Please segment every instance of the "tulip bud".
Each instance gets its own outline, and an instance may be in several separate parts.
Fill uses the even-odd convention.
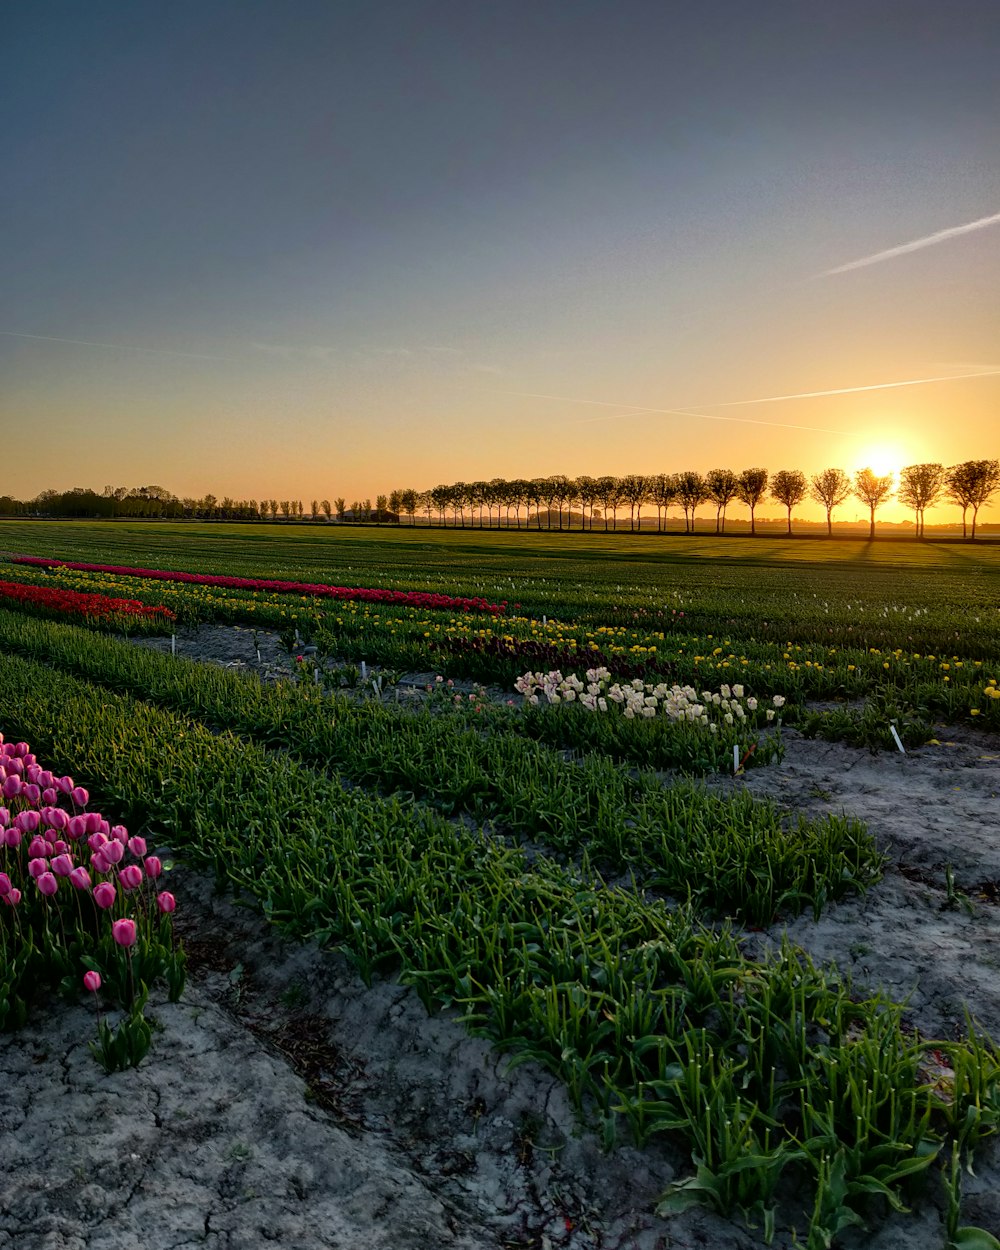
[[[160,859],[154,855],[150,855],[144,861],[144,868],[147,877],[154,880],[160,876],[162,871],[162,864]]]
[[[44,873],[48,871],[49,865],[47,860],[43,857],[28,859],[28,873],[31,878],[36,880]]]
[[[21,789],[21,785],[20,778],[16,776],[8,776],[2,786],[2,792],[4,797],[9,799],[19,796]]]
[[[0,871],[0,897],[4,897],[10,892],[12,885],[10,878],[6,873]]]
[[[98,907],[105,910],[111,907],[114,903],[116,895],[115,887],[109,882],[102,882],[94,888],[93,895],[94,900]]]
[[[124,890],[129,891],[138,887],[142,881],[142,870],[136,865],[128,865],[119,872],[119,880]]]
[[[125,848],[120,842],[114,841],[107,841],[101,848],[101,852],[108,861],[113,864],[118,864],[124,856],[125,852]]]
[[[137,858],[142,858],[146,853],[146,842],[142,837],[136,836],[129,839],[127,844],[130,852]]]
[[[4,828],[8,826],[10,822],[10,811],[5,807],[0,807],[0,828]]]
[[[95,852],[91,858],[91,866],[94,871],[100,874],[105,874],[110,871],[111,866],[102,849]]]
[[[157,904],[159,909],[162,913],[169,914],[175,911],[176,905],[176,901],[174,895],[167,891],[163,891],[157,897]]]
[[[107,844],[108,839],[102,833],[92,833],[87,838],[87,843],[92,852],[96,852],[103,846]]]
[[[47,840],[37,833],[31,840],[28,849],[29,858],[45,857],[48,845]]]
[[[102,983],[100,973],[90,970],[85,973],[83,977],[83,983],[85,988],[90,992],[96,993],[100,988]]]
[[[53,787],[48,787],[42,791],[42,800],[47,804],[51,805],[56,803],[58,798],[58,793]]]
[[[36,881],[39,891],[44,895],[49,897],[55,894],[58,887],[58,883],[55,875],[51,872],[46,871],[37,877]]]
[[[14,822],[15,826],[25,833],[33,833],[38,829],[41,822],[39,812],[32,810],[28,811],[23,811],[18,814]]]
[[[68,877],[73,870],[74,865],[71,857],[67,854],[60,854],[51,860],[51,871],[57,876]]]
[[[25,799],[34,806],[38,804],[41,798],[41,791],[37,784],[30,783],[23,785],[22,794]]]
[[[5,902],[12,906],[17,906],[20,902],[22,897],[21,892],[18,888],[14,887],[3,897]]]
[[[91,882],[90,874],[86,868],[82,866],[78,866],[71,871],[69,875],[69,880],[74,887],[80,890],[86,890],[90,888]]]
[[[87,790],[81,786],[77,786],[72,790],[71,795],[73,802],[80,807],[85,807],[89,801],[89,794]]]
[[[137,927],[135,921],[127,918],[122,918],[112,923],[112,935],[116,944],[123,947],[131,947],[137,941]]]

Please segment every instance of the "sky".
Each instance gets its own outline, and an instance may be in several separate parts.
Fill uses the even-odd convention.
[[[366,499],[394,489],[490,478],[748,468],[847,469],[1000,457],[1000,6],[976,0],[837,1],[455,0],[39,0],[0,8],[0,493],[28,499],[46,488],[161,485],[182,496]]]

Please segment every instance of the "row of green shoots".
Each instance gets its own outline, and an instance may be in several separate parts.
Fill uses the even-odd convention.
[[[58,769],[72,759],[107,806],[148,836],[163,836],[192,863],[211,867],[220,881],[257,899],[265,915],[292,933],[346,951],[366,980],[393,974],[414,987],[429,1011],[449,1009],[471,1031],[524,1060],[536,1061],[565,1083],[581,1118],[611,1147],[626,1135],[652,1149],[684,1149],[692,1170],[662,1197],[665,1214],[696,1202],[743,1215],[770,1235],[780,1218],[803,1229],[809,1250],[827,1248],[842,1229],[904,1210],[940,1163],[950,1196],[949,1234],[954,1246],[996,1246],[986,1233],[958,1228],[959,1169],[1000,1122],[1000,1053],[972,1025],[963,1041],[934,1041],[914,1031],[896,1002],[853,991],[851,983],[788,945],[761,959],[749,958],[728,926],[706,927],[687,902],[670,906],[630,887],[612,887],[586,864],[557,864],[408,801],[349,788],[286,753],[21,657],[0,654],[0,707],[10,730],[30,736]],[[336,727],[328,705],[304,705],[303,727],[317,709]],[[245,709],[271,711],[247,692]],[[191,684],[209,700],[223,691]]]

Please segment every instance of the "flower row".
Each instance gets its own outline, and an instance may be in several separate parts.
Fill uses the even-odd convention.
[[[686,721],[716,730],[718,721],[730,727],[739,722],[755,721],[760,710],[765,724],[774,721],[777,711],[786,703],[783,696],[773,695],[769,707],[761,708],[758,698],[746,695],[742,685],[724,685],[716,692],[705,690],[699,694],[693,687],[646,682],[636,678],[627,683],[612,682],[612,675],[606,667],[587,669],[584,682],[575,674],[563,675],[559,670],[525,674],[515,682],[515,689],[534,707],[544,699],[550,705],[577,703],[588,711],[606,713],[617,705],[627,720],[639,717],[650,719],[661,715],[671,721]]]
[[[373,588],[354,588],[294,582],[285,580],[236,577],[74,562],[30,556],[15,556],[12,562],[47,568],[67,568],[86,571],[103,572],[127,576],[245,590],[266,590],[339,600],[353,600],[439,609],[499,614],[505,611],[507,602],[491,603],[483,597],[458,597],[428,592],[404,591]]]
[[[136,600],[109,597],[99,594],[90,594],[63,589],[27,585],[0,580],[0,599],[70,617],[81,617],[91,621],[104,621],[115,623],[124,618],[150,623],[166,625],[175,620],[175,614],[165,607],[144,605]]]

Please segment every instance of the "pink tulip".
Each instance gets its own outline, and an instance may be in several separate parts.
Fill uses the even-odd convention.
[[[47,859],[41,857],[30,859],[28,863],[28,873],[31,878],[36,880],[50,869]]]
[[[12,885],[10,878],[6,873],[0,871],[0,897],[4,897],[10,892]]]
[[[127,829],[124,825],[117,825],[112,827],[108,830],[109,836],[113,839],[123,844],[127,844],[129,840],[129,835]]]
[[[74,783],[72,778],[67,775],[57,779],[55,783],[58,790],[67,795],[71,794],[74,787]]]
[[[136,836],[129,839],[127,845],[130,852],[137,858],[142,858],[146,853],[147,849],[145,839],[139,836]]]
[[[21,791],[21,785],[20,778],[16,776],[8,776],[2,786],[2,792],[4,797],[10,799],[18,796]]]
[[[28,849],[29,858],[43,857],[47,854],[50,843],[40,835],[36,834],[31,840]]]
[[[17,758],[12,757],[7,760],[6,769],[9,778],[16,776],[19,781],[23,773],[24,766],[21,760]]]
[[[52,842],[53,853],[56,855],[60,855],[68,853],[70,849],[69,844],[62,839],[57,839]]]
[[[26,781],[35,784],[39,783],[39,778],[42,771],[40,767],[36,764],[32,764],[25,767],[25,771],[24,776]]]
[[[4,840],[7,846],[14,849],[20,846],[22,838],[21,831],[15,827],[11,826],[4,831]]]
[[[51,805],[56,803],[58,798],[58,793],[53,787],[46,787],[42,793],[42,798],[45,803]]]
[[[85,973],[83,977],[83,983],[85,988],[90,992],[96,993],[100,988],[102,983],[100,974],[96,971],[90,970]]]
[[[22,758],[30,754],[30,746],[25,742],[20,742],[15,745],[14,750],[15,756]]]
[[[125,848],[120,842],[114,841],[107,841],[101,848],[101,853],[110,863],[115,864],[119,863],[125,855]]]
[[[151,855],[146,858],[144,862],[144,868],[147,877],[154,880],[160,876],[162,871],[162,864],[160,859],[156,855]]]
[[[36,780],[40,786],[47,788],[53,786],[55,780],[51,770],[40,770]]]
[[[0,807],[0,828],[4,828],[8,826],[10,822],[10,811],[5,807]]]
[[[86,890],[90,888],[91,884],[91,879],[88,870],[82,866],[78,866],[72,870],[69,875],[69,879],[73,886],[80,890]]]
[[[122,918],[112,923],[112,936],[117,945],[124,947],[131,947],[137,941],[137,927],[135,921],[127,918]]]
[[[70,818],[66,812],[59,808],[49,805],[43,813],[43,818],[50,827],[61,832],[68,830],[70,823]]]
[[[87,833],[102,832],[106,835],[108,831],[106,823],[102,829],[102,821],[99,813],[91,812],[84,815]]]
[[[78,840],[84,836],[86,832],[86,822],[84,817],[80,816],[74,816],[69,819],[67,827],[68,835],[72,840]]]
[[[162,913],[168,914],[174,912],[176,905],[176,900],[172,893],[163,890],[157,897],[157,906]]]
[[[119,872],[119,880],[124,890],[129,891],[138,887],[142,881],[142,870],[136,865],[128,865]]]
[[[11,906],[17,906],[20,902],[22,897],[21,892],[18,888],[14,887],[4,896],[4,901]]]
[[[24,785],[22,792],[23,797],[34,806],[38,804],[41,798],[41,791],[37,784],[30,783]]]
[[[46,871],[37,877],[36,881],[38,888],[43,895],[49,897],[55,894],[58,887],[57,877],[51,872]]]
[[[94,900],[98,907],[106,910],[113,905],[116,897],[116,891],[114,886],[109,882],[101,882],[94,888],[93,895]]]
[[[72,790],[71,795],[73,802],[80,807],[85,807],[89,801],[89,794],[87,790],[81,786],[77,786]]]
[[[92,833],[87,838],[87,843],[93,853],[108,843],[108,839],[102,833]]]
[[[15,819],[14,825],[26,833],[33,833],[39,828],[41,821],[40,815],[37,811],[31,810],[20,812]]]
[[[51,871],[57,876],[68,877],[73,870],[74,865],[71,856],[67,854],[60,854],[51,860]]]
[[[99,850],[92,855],[91,860],[91,866],[94,871],[100,874],[105,874],[109,872],[111,868],[111,864],[104,854],[103,850]]]

